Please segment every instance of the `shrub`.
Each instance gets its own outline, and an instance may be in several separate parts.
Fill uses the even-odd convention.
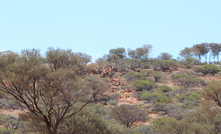
[[[218,73],[220,70],[218,66],[210,64],[206,64],[208,65],[202,65],[202,68],[203,66],[206,70],[206,74],[210,74],[209,73],[213,74],[213,75]]]
[[[116,100],[110,100],[106,103],[109,105],[117,105],[118,101]]]
[[[108,98],[109,100],[113,100],[118,99],[118,98],[120,95],[120,93],[112,93]]]
[[[0,92],[0,99],[4,98],[5,97],[5,93],[1,91]]]
[[[213,74],[211,75],[217,74],[220,70],[218,66],[210,64],[206,64],[208,65],[196,66],[192,67],[191,69],[196,72],[198,73],[209,74]]]
[[[162,74],[158,72],[153,72],[152,75],[154,78],[155,82],[163,82],[163,81],[165,78],[166,77]]]
[[[189,69],[195,65],[200,64],[200,61],[197,59],[191,57],[187,57],[185,58],[180,61],[179,60],[179,64],[183,65],[184,67],[185,65],[185,68]]]
[[[153,105],[152,110],[153,111],[159,111],[157,112],[162,111],[166,113],[167,113],[167,111],[168,107],[166,103],[161,102],[157,102]]]
[[[173,60],[158,60],[154,62],[153,65],[153,69],[156,71],[160,71],[160,70],[164,71],[171,70],[175,70],[177,67],[177,65],[175,61]]]
[[[183,103],[183,107],[186,108],[190,108],[196,105],[196,104],[199,100],[200,99],[200,95],[194,92],[186,92],[186,93],[179,95],[176,96],[177,100],[182,103]]]
[[[162,93],[168,92],[172,90],[172,88],[166,85],[161,85],[157,90],[160,92],[164,92]]]
[[[196,76],[196,74],[190,71],[184,71],[186,72],[181,71],[179,72],[178,72],[171,74],[172,81],[177,84],[181,86],[188,87],[200,86],[201,85],[199,84],[204,85],[204,80],[198,79]]]
[[[150,93],[146,91],[145,91],[141,93],[140,98],[147,101],[148,102],[154,103],[159,102],[163,102],[167,103],[171,102],[171,99],[164,95],[163,93],[157,92]]]
[[[113,107],[111,111],[111,116],[119,122],[125,126],[129,128],[133,125],[134,122],[139,121],[145,121],[147,116],[147,112],[144,109],[138,108],[138,106],[126,104],[121,104],[123,105]]]
[[[125,76],[126,80],[129,82],[137,80],[145,80],[146,79],[146,75],[141,73],[134,72],[130,72],[126,75]]]
[[[150,90],[156,87],[156,84],[150,81],[146,80],[138,80],[134,82],[133,85],[136,89],[136,91]]]

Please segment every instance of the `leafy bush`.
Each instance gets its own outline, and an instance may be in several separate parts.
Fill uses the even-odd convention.
[[[166,85],[161,85],[160,88],[159,86],[157,90],[160,92],[164,92],[163,93],[167,92],[172,91],[172,88]]]
[[[211,75],[217,74],[220,70],[220,68],[218,66],[210,64],[206,64],[208,65],[196,66],[192,67],[191,69],[196,72],[198,73],[209,74],[213,74]]]
[[[116,100],[110,100],[106,102],[108,103],[106,104],[111,105],[117,105],[118,101]]]
[[[177,67],[177,65],[175,61],[173,60],[158,60],[154,62],[153,65],[153,69],[156,71],[160,71],[160,70],[164,71],[171,70],[175,70]]]
[[[167,113],[167,111],[168,107],[166,103],[161,102],[157,102],[153,105],[152,110],[153,111],[159,111],[157,112],[162,111],[166,113]]]
[[[138,106],[126,104],[121,104],[123,105],[113,107],[111,111],[111,113],[112,117],[122,124],[126,127],[130,128],[133,124],[134,122],[139,121],[145,121],[147,116],[147,112],[144,109],[138,108]]]
[[[0,92],[0,99],[4,98],[5,97],[5,93],[1,91]]]
[[[118,99],[118,98],[120,95],[120,93],[112,93],[108,98],[109,100],[113,100]]]
[[[157,82],[163,82],[163,81],[165,78],[166,77],[162,74],[158,72],[153,72],[152,75],[156,83]]]
[[[188,87],[192,87],[196,86],[205,85],[205,81],[201,79],[198,79],[196,76],[196,74],[190,71],[181,71],[171,74],[172,81],[177,84],[181,86]]]
[[[183,107],[188,108],[195,106],[198,101],[199,101],[200,97],[200,95],[194,92],[186,92],[186,93],[179,95],[176,96],[177,100],[182,103],[183,103]]]
[[[191,57],[187,57],[185,58],[180,61],[179,60],[179,64],[183,65],[185,68],[189,69],[195,65],[200,64],[200,61],[197,59]]]
[[[150,92],[145,91],[141,93],[140,98],[148,102],[154,103],[159,102],[163,102],[167,103],[171,102],[171,98],[169,98],[162,93],[158,92],[148,93]]]
[[[146,80],[136,80],[138,81],[134,81],[133,85],[136,89],[136,91],[150,90],[156,87],[156,84],[153,82]]]

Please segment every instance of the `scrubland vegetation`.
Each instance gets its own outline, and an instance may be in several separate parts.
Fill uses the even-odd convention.
[[[49,48],[44,57],[37,49],[28,50],[24,50],[20,53],[9,51],[0,52],[0,112],[0,133],[3,134],[221,134],[221,71],[219,59],[221,48],[221,44],[213,43],[202,43],[189,48],[185,48],[180,51],[180,59],[174,59],[172,55],[168,53],[162,53],[157,57],[148,57],[152,49],[152,45],[145,45],[134,50],[122,48],[111,49],[108,53],[101,58],[97,59],[95,63],[91,63],[91,57],[86,54],[73,52],[72,50],[68,50]]]

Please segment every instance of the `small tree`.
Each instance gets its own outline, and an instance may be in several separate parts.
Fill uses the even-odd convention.
[[[203,92],[202,94],[203,98],[207,99],[205,100],[210,100],[214,102],[220,107],[221,107],[221,81],[215,80],[214,80],[210,82],[209,83],[206,87],[203,88]]]
[[[111,113],[112,117],[118,121],[126,127],[130,128],[133,124],[134,122],[139,121],[145,121],[147,117],[147,112],[144,110],[140,108],[138,108],[138,106],[126,104],[121,104],[123,105],[113,107],[111,111]]]
[[[20,55],[13,52],[0,52],[0,90],[10,95],[17,101],[18,101],[23,111],[35,117],[33,119],[41,120],[39,121],[44,123],[44,128],[46,129],[48,134],[57,134],[60,124],[65,120],[71,117],[79,112],[88,104],[94,101],[95,96],[93,95],[98,95],[96,90],[92,87],[85,86],[81,77],[82,72],[81,67],[84,67],[88,61],[84,59],[78,59],[83,56],[77,55],[70,50],[66,50],[49,48],[46,54],[47,65],[42,62],[42,57],[39,50],[23,50]]]

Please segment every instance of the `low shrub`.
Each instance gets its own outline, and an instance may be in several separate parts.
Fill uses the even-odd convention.
[[[138,81],[134,81],[133,86],[135,87],[136,91],[150,90],[154,88],[156,88],[156,84],[155,83],[150,81],[151,80],[136,80]]]

